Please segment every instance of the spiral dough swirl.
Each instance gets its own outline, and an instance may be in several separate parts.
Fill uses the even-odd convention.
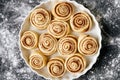
[[[71,17],[70,21],[71,27],[73,31],[80,32],[85,32],[89,30],[90,30],[90,29],[92,26],[92,21],[90,16],[85,12],[80,12],[75,14]]]
[[[78,50],[79,52],[84,54],[87,55],[91,55],[97,52],[98,48],[98,44],[95,38],[92,37],[88,35],[81,35],[78,40]]]
[[[69,30],[69,26],[67,22],[54,20],[53,22],[52,20],[48,27],[48,32],[52,35],[57,38],[59,38],[63,37],[68,34],[70,29]]]
[[[86,66],[86,62],[85,58],[81,55],[79,54],[81,53],[77,53],[69,57],[68,58],[65,63],[66,69],[70,72],[75,73],[80,72],[84,70]]]
[[[45,29],[50,21],[51,20],[51,16],[49,12],[46,10],[42,8],[38,8],[40,9],[36,9],[31,13],[30,17],[30,21],[32,25],[39,29]]]
[[[65,73],[64,60],[61,58],[53,58],[55,59],[51,59],[48,63],[47,66],[49,74],[54,77],[59,77],[63,76],[64,72]]]
[[[66,21],[70,19],[70,17],[73,13],[74,12],[73,9],[73,5],[67,2],[60,2],[62,3],[58,3],[54,8],[52,12],[53,14],[57,19]]]
[[[40,53],[35,53],[35,52],[31,54],[29,58],[29,63],[31,67],[35,69],[39,69],[43,68],[46,64],[47,58],[43,55]]]
[[[38,43],[40,51],[42,51],[42,52],[46,54],[44,55],[53,55],[51,54],[55,53],[56,49],[57,39],[55,38],[51,35],[47,33],[44,33],[40,35],[39,40],[39,45]]]
[[[21,43],[24,48],[28,49],[32,49],[37,47],[38,40],[38,36],[37,33],[36,33],[32,31],[27,31],[25,32],[24,32],[21,38]]]
[[[77,41],[76,37],[72,35],[68,35],[68,36],[61,38],[58,43],[58,50],[61,55],[67,55],[74,54],[77,50]]]

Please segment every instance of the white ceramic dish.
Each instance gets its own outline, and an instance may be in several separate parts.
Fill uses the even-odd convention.
[[[26,63],[34,72],[43,77],[47,79],[56,80],[71,80],[79,77],[84,74],[89,70],[90,70],[97,60],[98,57],[100,53],[101,46],[101,42],[102,38],[101,35],[101,31],[99,27],[98,23],[93,14],[86,8],[82,5],[77,3],[78,2],[67,0],[47,0],[46,2],[42,2],[41,4],[37,6],[32,10],[31,11],[25,19],[21,27],[21,30],[19,36],[20,34],[20,39],[22,34],[25,31],[29,30],[33,30],[41,34],[42,33],[46,32],[48,30],[39,30],[34,27],[32,27],[29,20],[29,16],[32,11],[37,8],[41,7],[50,11],[52,10],[53,6],[57,3],[62,1],[66,1],[73,4],[74,5],[76,9],[75,8],[75,12],[84,11],[88,13],[91,17],[93,21],[94,24],[93,25],[92,29],[84,34],[88,34],[94,37],[98,40],[99,46],[98,52],[96,54],[89,56],[84,56],[87,60],[88,65],[87,65],[86,69],[82,72],[81,72],[74,74],[67,72],[66,72],[64,76],[60,78],[54,78],[49,75],[47,71],[47,69],[45,66],[43,69],[39,70],[33,69],[29,66],[28,61],[29,56],[31,53],[31,51],[23,48],[20,43],[20,48],[22,53],[21,55],[23,59],[24,59]],[[77,35],[75,36],[79,36],[79,33],[73,32],[72,34]],[[55,54],[50,57],[53,57],[57,55],[59,55],[59,54],[57,51]]]

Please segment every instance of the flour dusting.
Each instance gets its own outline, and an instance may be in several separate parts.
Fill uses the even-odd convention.
[[[28,14],[29,12],[32,8],[40,3],[40,1],[45,1],[43,0],[1,0],[0,3],[0,80],[46,80],[33,72],[31,70],[25,63],[21,56],[20,57],[21,52],[20,52],[18,44],[20,27],[23,21]],[[100,24],[102,31],[103,40],[102,42],[103,46],[102,48],[100,58],[99,56],[98,61],[93,67],[93,68],[84,75],[77,79],[75,80],[120,80],[120,0],[74,0],[76,1],[83,4],[91,10],[94,15],[98,15]],[[100,20],[102,19],[103,21]],[[103,31],[104,29],[104,33]]]

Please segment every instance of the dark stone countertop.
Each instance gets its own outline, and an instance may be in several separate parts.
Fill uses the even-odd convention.
[[[39,4],[40,4],[41,0],[0,0],[0,80],[45,80],[45,79],[37,75],[33,72],[30,69],[25,63],[21,56],[20,57],[21,52],[20,52],[18,43],[19,37],[20,26],[24,19],[27,15],[30,10],[35,6]],[[76,0],[77,2],[82,4],[89,9],[90,9],[93,14],[94,14],[98,21],[99,22],[102,33],[103,40],[102,41],[102,47],[100,55],[96,63],[92,68],[91,70],[90,70],[84,75],[77,79],[75,80],[120,80],[120,0]]]

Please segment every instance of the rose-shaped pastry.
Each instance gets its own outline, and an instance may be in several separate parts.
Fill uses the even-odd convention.
[[[38,39],[38,34],[36,32],[30,31],[25,31],[21,37],[21,40],[20,38],[22,46],[27,49],[32,49],[37,47]]]
[[[29,58],[29,64],[32,68],[37,69],[42,69],[45,65],[46,67],[47,59],[40,51],[35,51],[32,53],[31,54]]]
[[[51,14],[46,10],[42,8],[37,8],[39,9],[35,9],[31,14],[30,17],[30,21],[32,25],[41,30],[41,29],[45,29],[50,21],[51,19]]]
[[[63,21],[54,20],[52,21],[51,22],[48,27],[48,33],[55,37],[55,38],[59,38],[63,37],[68,34],[70,30],[69,25],[67,22]]]
[[[68,55],[76,53],[77,49],[77,38],[75,36],[71,35],[68,35],[62,38],[58,41],[58,50],[61,55]]]
[[[49,74],[53,77],[59,77],[63,76],[65,72],[64,61],[61,57],[56,57],[51,59],[50,59],[47,65],[47,67]]]
[[[68,71],[72,73],[76,73],[81,72],[86,68],[86,59],[79,53],[75,53],[75,54],[68,57],[65,62],[65,66]]]
[[[89,17],[88,13],[84,12],[79,12],[75,14],[71,17],[70,22],[71,27],[73,31],[80,32],[85,32],[91,29],[92,25],[92,21],[90,15]]]
[[[74,11],[73,6],[71,3],[65,2],[61,2],[56,5],[55,6],[52,12],[53,16],[58,19],[60,20],[64,20],[65,21],[69,20]]]
[[[96,39],[89,35],[83,34],[81,34],[78,40],[78,50],[79,52],[84,54],[85,55],[91,55],[97,52],[98,50],[98,43]]]
[[[39,40],[38,46],[39,46],[40,51],[44,53],[44,55],[53,55],[51,54],[55,53],[57,47],[56,43],[57,45],[57,39],[53,37],[53,36],[48,33],[44,33],[40,35]]]

